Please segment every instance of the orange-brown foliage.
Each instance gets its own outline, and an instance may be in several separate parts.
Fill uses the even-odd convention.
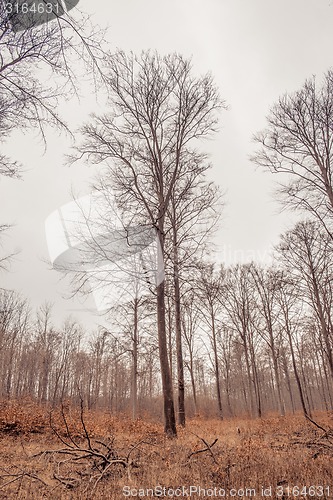
[[[134,489],[153,488],[157,486],[168,488],[199,486],[203,488],[224,488],[227,493],[232,488],[255,488],[257,497],[261,497],[261,488],[272,486],[272,498],[276,498],[276,488],[280,485],[285,488],[294,486],[329,485],[333,474],[333,440],[331,436],[332,415],[327,413],[316,414],[315,419],[330,432],[326,435],[300,415],[290,415],[284,418],[273,416],[259,420],[241,419],[221,420],[196,418],[189,421],[186,429],[178,429],[178,439],[172,440],[165,438],[162,425],[142,420],[132,421],[126,416],[114,416],[107,412],[84,411],[84,422],[91,439],[100,440],[111,439],[116,457],[125,457],[135,444],[128,467],[111,466],[98,482],[99,472],[94,469],[93,461],[79,460],[74,463],[69,457],[55,454],[50,452],[64,447],[50,427],[50,408],[39,406],[32,402],[3,402],[0,406],[0,498],[94,499],[122,499],[124,486]],[[79,409],[65,405],[63,409],[57,408],[52,411],[52,426],[68,442],[68,434],[63,417],[64,413],[70,434],[80,445],[85,443]],[[205,448],[202,438],[209,444],[218,439],[211,452],[194,453]],[[56,480],[57,475],[72,481],[66,485]],[[320,498],[330,498],[324,494]],[[191,498],[199,498],[198,494]]]

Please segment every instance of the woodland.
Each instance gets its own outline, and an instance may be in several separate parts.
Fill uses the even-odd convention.
[[[47,147],[48,134],[54,131],[75,136],[73,151],[64,151],[69,164],[80,162],[98,167],[91,188],[103,198],[103,208],[94,220],[84,219],[89,232],[93,224],[100,237],[80,241],[76,264],[59,269],[70,279],[72,294],[91,294],[90,279],[98,288],[123,286],[111,272],[115,252],[110,250],[111,214],[115,207],[121,216],[123,236],[131,250],[131,227],[152,231],[157,244],[156,265],[164,279],[147,278],[147,268],[127,272],[130,284],[126,301],[115,301],[103,313],[108,325],[89,332],[73,317],[66,318],[60,328],[54,325],[51,304],[43,302],[36,312],[30,307],[29,300],[15,290],[0,288],[0,429],[3,448],[0,471],[1,487],[9,499],[19,491],[22,498],[40,498],[41,491],[53,498],[67,498],[68,491],[78,490],[77,498],[123,498],[109,489],[107,479],[118,485],[158,484],[154,462],[166,465],[159,484],[172,487],[209,478],[210,485],[242,489],[241,477],[256,489],[274,484],[278,498],[287,484],[328,485],[332,455],[331,422],[333,399],[333,198],[331,157],[333,153],[333,71],[328,68],[323,78],[309,77],[301,87],[280,97],[271,106],[264,130],[255,133],[256,151],[250,162],[279,180],[277,196],[284,209],[299,213],[299,221],[279,237],[270,266],[252,262],[231,265],[217,264],[214,255],[214,237],[224,211],[223,189],[210,179],[209,139],[213,140],[228,106],[210,73],[198,75],[190,60],[175,52],[164,56],[153,50],[138,53],[112,52],[105,42],[105,30],[95,26],[88,16],[66,12],[47,22],[16,30],[17,16],[0,1],[0,142],[4,143],[14,129],[36,129]],[[91,85],[107,99],[103,114],[92,114],[77,132],[70,130],[58,110],[64,95],[73,100],[80,87],[80,70],[91,76]],[[25,179],[20,163],[0,153],[0,175]],[[2,244],[0,259],[1,273],[8,273],[15,259]],[[296,450],[293,465],[282,457],[292,449]],[[1,220],[1,237],[10,231],[10,224]],[[48,478],[38,468],[42,459],[47,461]],[[329,490],[316,490],[317,497],[329,498]],[[40,79],[35,68],[40,68],[45,79]],[[8,470],[8,459],[17,465]],[[20,459],[19,437],[24,453]]]

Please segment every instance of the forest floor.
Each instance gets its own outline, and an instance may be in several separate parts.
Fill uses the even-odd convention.
[[[195,418],[189,421],[185,429],[178,429],[178,439],[167,439],[163,433],[163,427],[155,423],[139,420],[133,422],[128,417],[116,418],[101,412],[83,412],[68,408],[54,410],[52,414],[44,408],[31,403],[1,403],[0,404],[0,499],[106,499],[143,498],[316,498],[333,499],[333,413],[317,413],[313,418],[322,428],[317,427],[300,415],[290,415],[284,418],[275,416],[259,419],[234,419],[224,420]]]

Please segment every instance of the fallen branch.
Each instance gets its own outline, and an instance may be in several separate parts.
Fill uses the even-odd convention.
[[[206,448],[203,448],[199,450],[197,450],[193,452],[188,455],[188,459],[197,454],[203,453],[209,451],[212,457],[215,464],[217,464],[217,462],[214,454],[213,453],[211,448],[215,445],[218,440],[218,438],[217,438],[210,444],[203,438],[193,433],[193,434],[205,444]]]
[[[329,431],[328,431],[306,414],[304,414],[305,418],[309,421],[315,426],[321,430],[326,434],[328,434]]]
[[[41,482],[44,486],[48,486],[38,475],[32,472],[25,471],[21,471],[17,473],[13,473],[5,472],[6,473],[0,475],[0,479],[8,478],[12,478],[10,480],[0,486],[0,490],[4,488],[10,484],[25,477],[28,477],[34,480]]]
[[[53,476],[53,477],[68,489],[72,489],[76,487],[80,484],[80,480],[70,477],[62,477],[54,473]]]

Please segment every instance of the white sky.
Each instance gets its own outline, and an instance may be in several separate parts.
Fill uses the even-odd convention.
[[[151,48],[163,53],[174,51],[193,57],[194,71],[199,73],[211,71],[229,108],[221,114],[221,133],[203,146],[211,153],[214,167],[211,175],[227,194],[222,226],[216,240],[219,251],[219,259],[229,263],[246,259],[266,260],[272,245],[293,222],[290,214],[279,214],[279,206],[273,199],[274,183],[277,178],[255,169],[248,159],[254,147],[251,140],[252,134],[263,128],[268,110],[281,94],[298,89],[306,78],[314,74],[320,79],[325,71],[333,65],[333,6],[330,0],[229,0],[171,0],[164,2],[149,0],[97,1],[81,0],[79,8],[94,15],[94,19],[102,26],[108,23],[111,46],[134,51]],[[36,306],[47,300],[55,303],[55,315],[59,320],[80,307],[77,301],[65,301],[60,298],[68,293],[68,288],[55,271],[49,271],[45,261],[48,257],[44,226],[45,220],[50,213],[71,199],[71,187],[83,194],[88,193],[88,184],[92,171],[82,164],[69,168],[64,166],[64,156],[70,146],[70,140],[63,136],[54,136],[51,131],[49,135],[49,147],[44,155],[41,141],[32,134],[23,135],[18,131],[7,144],[4,151],[24,163],[26,170],[23,181],[0,178],[1,222],[11,222],[16,225],[4,241],[5,249],[20,248],[21,252],[12,266],[10,273],[1,274],[1,286],[18,289]],[[74,126],[78,126],[97,106],[94,96],[87,93],[79,102],[73,101],[63,106],[64,116]],[[92,313],[74,313],[90,325],[95,320]]]

